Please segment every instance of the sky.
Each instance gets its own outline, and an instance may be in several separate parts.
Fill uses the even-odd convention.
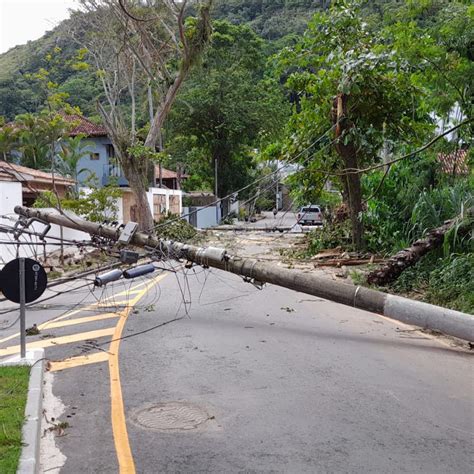
[[[76,0],[0,0],[0,54],[17,45],[24,44],[28,41],[40,38],[46,31],[50,30],[62,20],[69,16],[68,9],[77,6]]]

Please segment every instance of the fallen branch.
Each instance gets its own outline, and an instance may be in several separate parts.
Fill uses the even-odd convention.
[[[349,258],[344,259],[328,259],[319,261],[314,263],[314,267],[327,266],[332,266],[336,267],[345,266],[354,266],[375,263],[380,263],[385,261],[385,259],[379,258],[359,259]]]
[[[400,251],[389,259],[382,267],[371,272],[367,277],[368,284],[374,284],[382,286],[394,281],[408,268],[414,265],[427,253],[442,246],[445,235],[452,228],[460,222],[457,218],[446,222],[441,226],[430,231],[425,237],[414,242],[411,246]],[[461,223],[457,232],[460,236],[464,235],[473,230],[473,219],[467,219]]]

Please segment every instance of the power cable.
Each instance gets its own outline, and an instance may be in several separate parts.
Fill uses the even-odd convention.
[[[289,160],[286,160],[285,164],[279,167],[269,174],[256,179],[247,185],[237,190],[232,192],[226,196],[218,199],[209,204],[200,208],[195,212],[200,212],[207,208],[212,207],[229,198],[248,189],[258,183],[288,167],[302,155],[319,143],[329,132],[335,128],[337,124],[335,124],[309,145]],[[185,214],[174,219],[171,219],[163,223],[155,225],[152,229],[147,229],[150,231],[169,225],[173,222],[179,221],[186,217],[188,217],[194,213]]]

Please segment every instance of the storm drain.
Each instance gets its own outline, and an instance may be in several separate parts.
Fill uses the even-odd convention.
[[[191,430],[195,429],[210,419],[209,415],[202,408],[188,403],[180,402],[169,402],[155,405],[139,410],[134,417],[137,424],[145,428],[164,431]]]

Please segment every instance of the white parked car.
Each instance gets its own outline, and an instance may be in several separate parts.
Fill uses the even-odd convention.
[[[316,205],[308,205],[302,207],[299,212],[297,216],[297,220],[298,224],[303,225],[323,225],[323,219],[322,212],[320,206]]]

